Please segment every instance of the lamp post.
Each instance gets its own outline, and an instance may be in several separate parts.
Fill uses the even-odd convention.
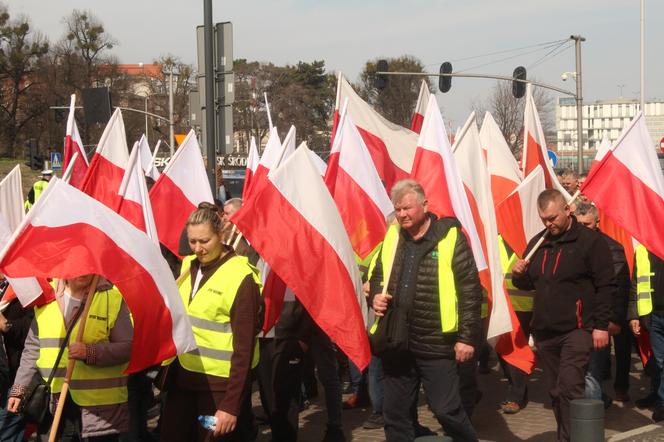
[[[173,69],[171,65],[168,73],[168,77],[169,89],[168,88],[169,96],[169,145],[171,159],[174,154],[174,100],[173,93],[174,95],[173,86]]]

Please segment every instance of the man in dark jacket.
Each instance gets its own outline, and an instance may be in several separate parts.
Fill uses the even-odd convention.
[[[395,333],[405,336],[402,351],[381,354],[384,371],[384,395],[383,412],[387,442],[414,440],[411,406],[416,399],[420,381],[424,387],[429,406],[447,434],[457,441],[477,441],[477,436],[463,408],[459,393],[459,382],[456,365],[471,359],[479,343],[481,330],[480,308],[482,293],[477,270],[472,252],[457,220],[453,218],[438,219],[427,212],[427,203],[422,186],[413,180],[404,180],[395,184],[392,190],[392,198],[399,227],[394,226],[388,231],[374,268],[370,282],[373,308],[380,319],[391,309],[389,322],[400,325]],[[387,288],[383,288],[387,277]]]
[[[599,233],[606,242],[611,252],[614,273],[617,285],[616,296],[612,302],[611,315],[608,330],[614,341],[616,360],[616,377],[614,385],[618,400],[626,400],[629,383],[629,368],[631,361],[631,332],[627,326],[626,317],[630,286],[630,279],[629,268],[623,246],[600,230],[599,219],[599,213],[596,207],[589,203],[580,203],[576,209],[575,214],[578,222],[586,227]],[[591,396],[596,399],[600,399],[597,394],[601,392],[601,398],[607,407],[612,403],[611,398],[603,392],[602,382],[609,371],[610,357],[610,345],[600,350],[592,352],[589,364],[588,372],[594,380],[597,391]]]
[[[539,361],[549,377],[549,391],[558,426],[557,435],[559,441],[568,441],[570,437],[570,401],[584,397],[585,379],[590,353],[593,348],[597,350],[608,346],[608,329],[616,286],[610,250],[600,234],[579,224],[571,213],[570,207],[558,190],[545,190],[537,197],[539,215],[546,228],[531,240],[525,252],[526,257],[543,235],[547,235],[529,261],[517,260],[512,270],[512,281],[516,287],[525,290],[536,290],[533,314],[533,330]]]

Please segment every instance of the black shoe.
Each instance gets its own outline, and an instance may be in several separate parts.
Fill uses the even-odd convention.
[[[652,417],[653,421],[658,422],[659,422],[664,420],[664,407],[657,407],[654,411]]]
[[[345,442],[346,440],[341,427],[328,425],[322,442]]]
[[[420,422],[415,422],[414,425],[414,432],[415,438],[426,436],[435,436],[438,434],[429,428],[420,424],[418,423]]]
[[[382,414],[374,413],[363,423],[363,428],[368,430],[384,428],[385,422]]]
[[[648,408],[654,406],[657,400],[657,394],[653,392],[642,398],[635,401],[635,404],[638,408],[643,409]]]

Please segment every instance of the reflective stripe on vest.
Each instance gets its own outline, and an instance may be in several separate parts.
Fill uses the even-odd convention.
[[[509,258],[508,252],[503,239],[499,234],[499,249],[502,271],[503,269],[505,285],[514,311],[523,312],[530,312],[533,310],[534,302],[534,291],[522,290],[515,287],[512,282],[512,269],[518,258],[515,252]]]
[[[441,324],[443,333],[449,333],[458,331],[458,306],[457,295],[454,276],[452,269],[452,263],[458,232],[457,227],[451,227],[447,234],[438,244],[438,270],[439,304]],[[387,272],[387,268],[394,254],[394,248],[397,247],[399,236],[399,226],[393,225],[389,227],[381,249],[381,258],[383,273],[383,285],[390,283],[384,279]],[[375,333],[380,318],[378,316],[369,331],[371,334]]]
[[[648,250],[642,245],[638,245],[635,251],[636,264],[637,270],[636,274],[637,282],[637,310],[639,316],[644,316],[649,314],[653,311],[652,297],[651,276],[655,275],[651,271],[651,269]]]
[[[88,365],[82,361],[76,360],[70,383],[70,393],[73,401],[80,406],[93,406],[117,404],[127,402],[128,398],[127,387],[127,376],[122,373],[127,368],[127,363],[105,367]],[[43,379],[47,380],[58,354],[60,345],[66,334],[63,317],[57,302],[53,302],[34,309],[38,328],[40,350],[37,367]],[[95,293],[86,321],[82,342],[88,344],[108,342],[110,330],[114,327],[122,304],[122,295],[114,288],[107,291]],[[55,394],[61,391],[68,359],[66,347],[51,384],[51,392]],[[70,342],[74,342],[79,326],[78,323],[71,332]]]
[[[256,269],[250,265],[247,257],[235,256],[224,262],[191,299],[191,276],[187,275],[180,285],[179,290],[189,318],[195,338],[197,349],[178,356],[179,364],[187,370],[204,374],[228,378],[231,370],[231,359],[233,352],[233,337],[230,319],[230,312],[239,288],[244,279],[250,274],[260,288],[260,278]],[[257,340],[254,346],[251,368],[255,367],[258,362],[259,351]]]

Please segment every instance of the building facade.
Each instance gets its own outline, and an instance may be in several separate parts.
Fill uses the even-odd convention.
[[[582,110],[584,147],[583,152],[585,169],[587,170],[604,136],[607,135],[611,142],[616,141],[624,127],[629,124],[640,108],[640,104],[638,100],[619,98],[611,100],[599,100],[593,103],[584,104]],[[577,159],[577,136],[576,103],[574,98],[568,97],[563,97],[558,99],[556,110],[557,147],[559,159],[559,167],[575,166]],[[646,123],[652,139],[652,148],[659,148],[660,141],[664,136],[664,101],[652,101],[645,104]]]

